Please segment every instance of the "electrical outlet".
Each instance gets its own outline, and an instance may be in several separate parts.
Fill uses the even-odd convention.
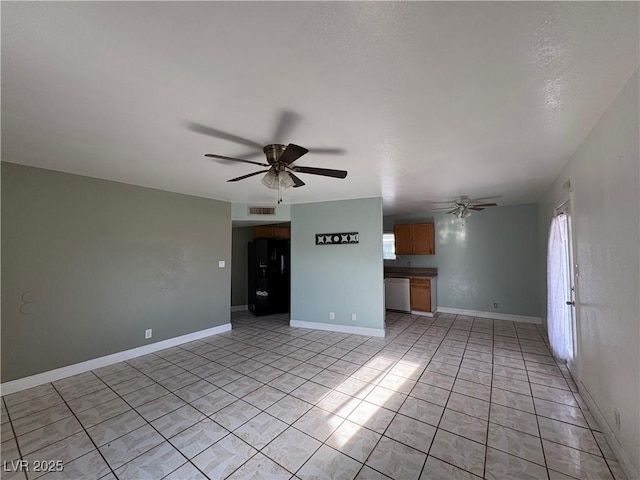
[[[494,302],[493,305],[494,308],[498,308],[498,303],[496,302]]]
[[[617,431],[620,431],[620,424],[621,426],[620,419],[620,413],[618,409],[614,409],[614,415],[615,427]]]
[[[145,332],[145,339],[149,339],[152,338],[152,329],[146,329]]]
[[[223,260],[218,262],[218,267],[220,268],[224,268],[225,266],[225,261]]]
[[[329,318],[330,320],[334,320],[335,318],[335,314],[334,312],[330,312],[329,314]]]
[[[351,316],[351,320],[355,322],[357,321],[357,315],[354,313],[352,313]]]

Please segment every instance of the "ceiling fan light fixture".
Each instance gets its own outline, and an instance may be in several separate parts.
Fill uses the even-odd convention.
[[[273,189],[279,189],[279,180],[277,174],[272,167],[267,173],[261,180],[261,183],[268,188]]]
[[[295,183],[291,176],[288,172],[280,172],[278,176],[279,178],[279,182],[281,188],[286,189],[293,187]]]

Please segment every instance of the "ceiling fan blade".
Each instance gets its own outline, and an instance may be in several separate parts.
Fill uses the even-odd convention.
[[[304,182],[298,177],[292,173],[291,172],[287,172],[290,176],[294,182],[294,188],[300,187],[305,185],[305,182]]]
[[[192,131],[217,138],[234,142],[240,144],[256,148],[262,150],[263,146],[258,143],[251,140],[240,137],[229,133],[214,129],[210,127],[200,124],[191,122],[187,124],[187,128]]]
[[[458,211],[458,207],[455,208],[445,213],[449,214],[452,214],[457,212]]]
[[[454,204],[457,202],[454,200],[450,200],[452,201],[431,201],[425,202],[428,204]]]
[[[500,195],[496,195],[495,196],[491,196],[475,198],[468,199],[469,203],[475,203],[479,201],[481,201],[495,199],[503,197]]]
[[[259,157],[264,158],[264,153],[261,149],[260,151],[253,151],[238,155],[234,158],[250,159]]]
[[[294,128],[301,120],[301,116],[293,111],[283,110],[280,115],[279,121],[275,131],[273,135],[273,139],[274,143],[282,143],[286,142],[291,132]]]
[[[485,203],[481,204],[474,204],[471,206],[478,207],[489,207],[498,206],[498,204],[496,203]]]
[[[316,154],[327,154],[342,155],[346,153],[346,150],[341,148],[310,148],[307,150],[311,153]]]
[[[246,163],[253,164],[261,166],[270,166],[270,165],[253,161],[236,158],[219,155],[213,154],[205,154],[206,157],[216,158],[218,159],[234,161]]]
[[[483,211],[485,208],[474,206],[472,206],[468,208],[469,210],[478,211]]]
[[[448,207],[442,207],[430,208],[429,210],[433,211],[442,210],[448,210],[452,207],[450,206],[446,206]]]
[[[320,168],[313,167],[295,166],[296,167],[291,167],[295,172],[311,174],[331,177],[338,178],[345,178],[348,172],[343,170],[339,170]]]
[[[262,170],[238,177],[228,180],[226,181],[229,182],[234,182],[242,180],[259,174],[268,172],[270,170]]]
[[[299,158],[309,152],[306,148],[293,144],[289,144],[279,158],[278,161],[285,164],[285,165],[289,165],[294,162]]]

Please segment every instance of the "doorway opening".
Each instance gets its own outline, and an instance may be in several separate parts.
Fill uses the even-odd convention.
[[[576,309],[575,268],[573,254],[570,199],[568,198],[557,207],[551,223],[549,234],[547,261],[547,326],[552,352],[557,359],[565,361],[572,375],[577,379],[577,334]]]
[[[272,223],[253,221],[234,221],[232,231],[231,298],[231,312],[249,311],[257,316],[290,312],[290,222]]]

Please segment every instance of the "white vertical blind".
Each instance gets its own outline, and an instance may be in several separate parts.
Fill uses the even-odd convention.
[[[573,356],[573,342],[571,306],[566,305],[566,301],[571,300],[569,277],[570,271],[568,250],[569,246],[568,229],[568,216],[561,214],[553,218],[550,229],[548,248],[547,283],[547,316],[549,340],[553,354],[558,358],[564,360],[570,360]]]

